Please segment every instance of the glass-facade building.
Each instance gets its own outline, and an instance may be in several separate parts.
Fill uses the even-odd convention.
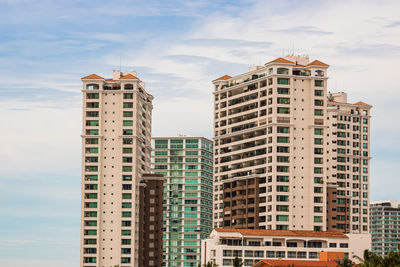
[[[152,141],[152,169],[155,174],[161,174],[165,177],[164,181],[163,242],[163,266],[174,267],[180,266],[185,267],[196,267],[200,262],[201,239],[207,238],[212,230],[212,205],[213,171],[213,142],[203,137],[181,136],[176,137],[155,137]]]
[[[371,202],[370,207],[370,231],[372,239],[372,251],[378,254],[383,255],[387,255],[390,250],[397,251],[397,245],[400,244],[400,207],[397,201],[391,200],[393,201],[385,201]]]

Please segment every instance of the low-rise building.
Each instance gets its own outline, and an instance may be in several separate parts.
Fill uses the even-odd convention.
[[[202,264],[211,261],[221,266],[232,266],[232,262],[236,256],[241,258],[244,263],[243,266],[252,266],[263,259],[308,260],[318,261],[320,257],[320,252],[341,252],[346,257],[353,260],[355,255],[362,257],[363,250],[371,248],[369,234],[345,234],[338,232],[310,231],[296,230],[275,230],[253,229],[221,229],[217,228],[212,231],[209,238],[202,241]]]
[[[308,260],[271,260],[265,259],[258,262],[253,266],[256,267],[285,267],[289,266],[302,267],[336,267],[338,262],[334,261],[318,261],[312,260],[314,261]]]

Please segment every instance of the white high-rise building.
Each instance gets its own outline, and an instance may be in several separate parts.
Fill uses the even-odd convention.
[[[82,78],[83,86],[83,121],[82,144],[82,193],[81,236],[81,266],[89,267],[106,266],[135,267],[139,265],[139,185],[142,175],[150,171],[152,96],[146,92],[144,83],[137,78],[134,72],[126,73],[114,71],[112,79],[105,79],[95,74]]]
[[[251,67],[249,72],[233,77],[226,75],[214,80],[214,149],[214,228],[256,228],[278,230],[295,230],[336,231],[356,233],[360,232],[368,233],[369,148],[369,114],[371,106],[361,102],[353,104],[348,103],[345,94],[328,94],[327,85],[327,75],[328,65],[318,60],[310,61],[306,56],[289,56],[271,61],[262,66]]]

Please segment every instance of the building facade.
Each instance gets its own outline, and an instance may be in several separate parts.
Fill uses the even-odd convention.
[[[138,255],[139,259],[139,266],[162,266],[162,259],[163,251],[162,253],[163,219],[163,183],[164,179],[162,175],[156,174],[143,174],[142,178],[139,185],[140,187],[139,200],[140,198],[139,215],[139,251]]]
[[[112,79],[105,79],[95,74],[82,78],[83,88],[82,176],[81,253],[81,266],[89,267],[106,266],[135,267],[139,266],[139,253],[140,183],[142,175],[150,172],[152,96],[145,91],[145,84],[136,77],[136,72],[124,73],[114,70]]]
[[[342,93],[328,94],[328,99],[327,118],[328,122],[327,135],[327,152],[329,153],[327,175],[327,231],[340,231],[346,233],[368,233],[369,182],[370,156],[370,112],[371,106],[362,102],[353,103],[348,103],[346,93]]]
[[[372,251],[383,256],[388,254],[389,250],[397,251],[397,247],[400,242],[400,207],[398,201],[393,200],[391,201],[383,201],[371,202],[370,207],[370,231],[372,238]]]
[[[263,259],[304,260],[318,261],[323,258],[321,252],[326,253],[335,254],[339,257],[346,257],[353,260],[353,256],[362,256],[365,249],[370,249],[370,234],[362,234],[348,235],[338,232],[305,231],[299,230],[275,230],[253,229],[227,229],[214,229],[209,238],[202,241],[202,265],[210,261],[215,263],[219,266],[233,266],[232,263],[235,257],[239,257],[243,262],[243,266],[252,266]]]
[[[249,72],[233,77],[226,75],[214,80],[214,162],[214,227],[289,230],[307,230],[324,231],[329,228],[345,232],[368,233],[368,222],[364,222],[364,204],[368,205],[368,178],[369,169],[366,165],[365,174],[362,164],[369,161],[369,124],[366,133],[361,134],[365,117],[368,123],[370,106],[360,102],[353,105],[347,103],[339,104],[330,103],[333,97],[327,93],[327,70],[329,65],[317,60],[310,62],[308,57],[289,56],[271,61],[262,66],[251,67]],[[338,167],[337,145],[344,140],[336,140],[339,123],[357,127],[345,133],[345,148],[345,161],[358,166],[358,169],[346,170],[350,167],[350,163],[345,166],[346,181],[343,188],[342,180],[338,185],[337,177],[343,178],[336,171]],[[343,222],[327,222],[328,216],[343,216],[327,212],[335,210],[331,205],[327,207],[328,187],[336,197],[335,188],[345,195],[346,224],[343,231]],[[332,122],[333,116],[352,118],[357,117],[358,121],[346,121],[346,123]],[[353,174],[359,178],[367,177],[364,183],[353,179]],[[362,153],[367,152],[367,156],[352,153]],[[339,105],[347,108],[338,110]],[[367,140],[360,140],[366,134]],[[342,111],[350,114],[343,115]]]
[[[213,144],[211,140],[201,137],[179,136],[177,137],[157,137],[153,138],[152,162],[153,173],[164,175],[164,209],[163,248],[164,252],[163,256],[164,260],[162,266],[175,267],[175,266],[190,267],[196,267],[200,260],[201,239],[207,238],[212,229],[212,184],[213,162]]]

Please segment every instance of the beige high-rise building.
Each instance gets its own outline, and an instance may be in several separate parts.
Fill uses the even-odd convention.
[[[327,136],[327,142],[326,146],[328,154],[327,185],[327,231],[340,231],[346,233],[368,233],[369,209],[369,187],[370,149],[370,110],[372,106],[360,101],[356,103],[348,103],[346,93],[342,92],[328,95],[327,117],[328,121]]]
[[[214,135],[215,139],[214,172],[214,228],[254,228],[278,230],[309,230],[324,231],[329,229],[343,231],[341,222],[333,222],[331,217],[340,215],[332,213],[337,211],[333,204],[328,202],[328,189],[331,194],[345,194],[345,203],[350,203],[345,208],[349,226],[345,226],[345,232],[367,232],[367,222],[364,223],[364,204],[368,205],[368,178],[369,168],[360,166],[369,162],[369,127],[363,124],[365,118],[368,123],[370,106],[363,103],[349,104],[344,96],[328,95],[327,88],[327,70],[329,65],[317,60],[310,62],[307,56],[289,56],[276,59],[261,66],[251,67],[249,72],[233,77],[226,75],[214,80]],[[338,138],[338,124],[345,124],[346,133]],[[344,155],[340,154],[340,161],[345,157],[346,165],[338,161],[339,157],[337,153],[339,148],[344,150]],[[342,180],[342,165],[345,165],[345,184]],[[345,118],[351,121],[338,122]]]
[[[82,78],[83,86],[83,122],[82,145],[82,181],[81,248],[81,266],[90,267],[108,267],[118,265],[122,267],[135,266],[142,266],[138,263],[140,202],[139,198],[141,177],[150,171],[152,97],[145,89],[145,84],[137,78],[135,72],[125,73],[114,70],[112,79],[105,79],[95,74]]]

